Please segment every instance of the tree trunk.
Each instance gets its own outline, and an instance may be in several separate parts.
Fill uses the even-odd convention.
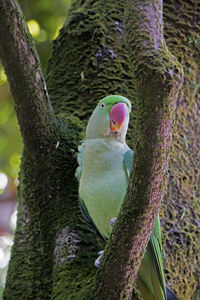
[[[47,99],[42,106],[43,118],[36,123],[46,128],[43,122],[49,124],[50,131],[38,131],[34,123],[34,132],[39,133],[40,139],[35,139],[36,157],[32,152],[28,141],[23,154],[20,175],[18,222],[4,296],[5,300],[32,299],[95,299],[96,269],[93,264],[98,252],[105,247],[101,240],[88,227],[82,217],[79,209],[77,192],[78,188],[74,176],[76,165],[76,155],[77,147],[84,135],[85,125],[98,100],[109,94],[122,94],[133,102],[133,112],[129,135],[130,146],[138,139],[137,122],[137,103],[135,99],[138,89],[135,66],[137,58],[133,58],[134,33],[135,29],[128,7],[132,1],[86,1],[76,0],[73,5],[67,20],[54,44],[52,56],[49,60],[46,77],[48,90],[56,118],[49,107]],[[184,84],[178,95],[176,119],[172,141],[169,174],[169,182],[162,209],[162,218],[165,259],[166,278],[168,286],[175,291],[180,300],[197,300],[200,292],[199,256],[200,250],[199,236],[200,232],[199,219],[200,215],[199,192],[199,135],[199,95],[200,13],[200,1],[177,1],[164,2],[164,32],[167,46],[184,68]],[[145,68],[141,70],[141,80],[147,80]],[[152,91],[154,82],[147,81],[148,91]],[[154,64],[155,75],[161,65]],[[23,134],[25,146],[29,136]],[[31,128],[30,117],[27,122]],[[4,4],[0,4],[2,13]],[[28,99],[26,93],[22,99]],[[17,112],[20,121],[21,112]],[[11,92],[16,95],[14,87]],[[42,92],[46,89],[40,86]],[[5,64],[9,60],[5,57]]]
[[[178,58],[184,69],[184,80],[183,85],[178,97],[176,114],[172,140],[170,164],[169,169],[169,181],[162,209],[163,240],[165,253],[168,257],[165,260],[165,272],[167,281],[179,297],[179,299],[191,299],[198,300],[200,293],[200,271],[199,267],[200,257],[200,222],[200,204],[199,200],[200,194],[199,186],[200,182],[199,170],[200,164],[200,96],[199,92],[200,66],[200,38],[199,34],[200,30],[200,1],[166,1],[164,4],[164,19],[165,35],[169,49]]]
[[[171,141],[173,119],[176,106],[176,99],[178,88],[180,87],[182,71],[174,56],[169,51],[165,44],[163,33],[162,1],[144,1],[127,1],[126,8],[126,19],[124,31],[127,49],[129,49],[130,64],[130,68],[133,72],[133,84],[135,87],[135,93],[133,96],[134,107],[136,110],[136,144],[134,156],[133,169],[130,176],[127,194],[114,227],[112,236],[108,243],[108,247],[102,260],[104,263],[97,277],[98,283],[98,298],[102,300],[113,299],[131,299],[133,282],[135,282],[140,265],[143,256],[161,206],[169,158],[169,153]]]

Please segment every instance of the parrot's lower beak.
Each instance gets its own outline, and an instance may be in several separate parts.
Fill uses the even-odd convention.
[[[126,118],[128,112],[128,108],[126,104],[121,102],[116,104],[112,107],[112,108],[110,112],[110,128],[111,132],[119,132],[121,129],[123,125]]]
[[[119,132],[123,124],[123,122],[117,123],[119,124],[115,123],[115,121],[111,120],[110,120],[110,128],[112,132]]]

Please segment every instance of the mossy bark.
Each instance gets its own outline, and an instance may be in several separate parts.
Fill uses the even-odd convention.
[[[143,256],[161,206],[161,203],[165,186],[165,180],[168,167],[169,155],[171,140],[173,119],[176,106],[176,99],[182,78],[182,70],[175,57],[171,54],[166,46],[163,33],[162,1],[157,0],[153,1],[147,1],[127,1],[126,8],[125,36],[129,50],[129,54],[135,85],[134,105],[136,108],[136,143],[132,173],[130,174],[129,184],[126,196],[113,230],[111,238],[108,242],[105,253],[103,257],[103,263],[98,276],[98,295],[99,299],[131,299],[133,282],[135,282],[141,262]]]
[[[88,227],[82,217],[79,209],[77,192],[78,188],[74,175],[76,166],[76,155],[77,147],[84,135],[85,125],[91,112],[99,99],[106,95],[114,93],[125,95],[133,102],[133,112],[129,135],[130,146],[138,139],[137,122],[137,104],[135,96],[139,93],[134,71],[135,63],[130,45],[134,42],[134,23],[127,22],[127,6],[130,1],[86,1],[76,0],[73,5],[67,20],[54,44],[47,70],[47,85],[52,105],[56,115],[56,120],[52,117],[50,134],[42,135],[47,143],[34,159],[27,146],[23,153],[20,177],[18,221],[4,296],[5,300],[32,299],[95,299],[95,290],[96,270],[94,263],[98,250],[105,248],[100,239]],[[199,124],[198,120],[199,108],[199,96],[200,12],[200,1],[181,1],[164,2],[164,32],[168,48],[178,59],[184,68],[184,84],[178,96],[176,119],[172,142],[168,185],[162,210],[162,218],[167,284],[174,290],[180,300],[198,300],[200,290],[199,257],[200,248],[199,237],[200,232],[199,225],[200,210],[199,203]],[[145,81],[145,70],[141,70],[141,79]],[[147,82],[151,92],[154,82]],[[157,70],[157,64],[153,64],[154,70]],[[134,299],[141,297],[135,295]]]
[[[200,184],[200,155],[200,124],[199,120],[200,90],[199,82],[200,74],[200,1],[166,1],[164,4],[164,21],[165,35],[169,49],[179,60],[184,69],[184,80],[182,88],[179,93],[171,149],[171,156],[169,170],[169,180],[162,209],[163,240],[166,257],[164,261],[166,277],[169,286],[172,287],[181,300],[191,299],[198,300],[200,293],[200,271],[199,267],[200,257],[200,200],[199,186]]]

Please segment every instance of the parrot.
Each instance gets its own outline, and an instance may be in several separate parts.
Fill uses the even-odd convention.
[[[133,152],[126,143],[126,135],[128,128],[131,109],[131,103],[126,97],[119,95],[109,95],[100,100],[90,117],[86,129],[86,138],[78,148],[77,160],[79,165],[75,175],[79,182],[79,197],[80,207],[84,217],[91,228],[98,232],[105,242],[109,238],[112,230],[113,222],[116,218],[125,197],[133,161]],[[166,286],[162,258],[162,247],[160,221],[158,216],[155,222],[154,228],[149,241],[140,267],[138,273],[137,284],[144,300],[177,300],[172,291]],[[102,255],[103,251],[98,252]]]

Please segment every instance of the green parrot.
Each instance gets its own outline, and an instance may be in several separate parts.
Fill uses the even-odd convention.
[[[86,130],[86,140],[79,146],[78,161],[79,166],[76,171],[76,176],[79,182],[79,193],[80,205],[82,212],[88,223],[98,231],[104,240],[108,239],[111,233],[113,220],[115,220],[125,197],[128,184],[129,175],[131,170],[133,158],[133,152],[127,145],[125,140],[129,122],[129,117],[131,110],[131,102],[126,98],[119,95],[111,95],[104,98],[98,103],[89,120]],[[176,298],[170,289],[166,287],[162,259],[162,252],[161,235],[159,215],[156,220],[154,228],[138,273],[137,283],[142,295],[145,300],[175,300]],[[102,256],[103,251],[99,252]]]

